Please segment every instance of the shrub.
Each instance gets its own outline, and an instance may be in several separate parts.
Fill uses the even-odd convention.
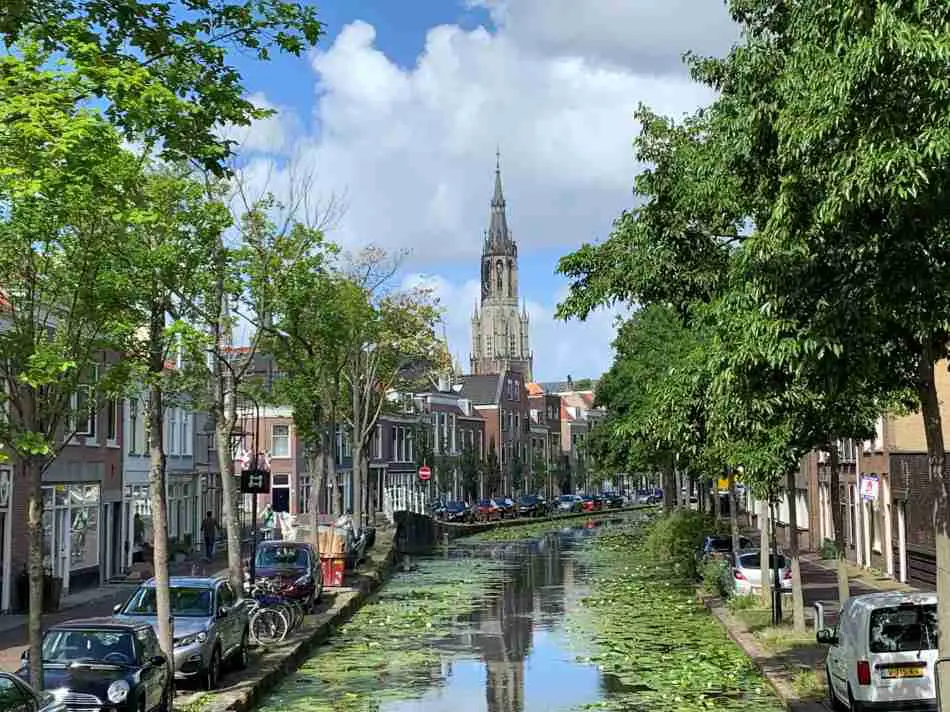
[[[688,579],[695,580],[698,576],[696,554],[705,536],[714,532],[716,527],[714,519],[710,516],[693,510],[678,510],[658,518],[651,525],[643,545],[648,555],[658,562],[672,567],[676,574]]]
[[[732,597],[727,604],[730,611],[734,613],[739,611],[757,608],[761,606],[761,601],[760,596],[753,594],[745,594]]]
[[[728,567],[725,561],[721,559],[707,561],[703,567],[702,574],[702,584],[705,591],[719,596],[724,598],[729,594],[724,585],[724,575]]]
[[[825,538],[822,543],[819,551],[821,559],[826,560],[836,559],[837,553],[837,548],[833,540]]]

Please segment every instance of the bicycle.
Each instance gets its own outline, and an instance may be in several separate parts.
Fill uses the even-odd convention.
[[[263,599],[263,602],[284,612],[288,619],[291,629],[295,628],[303,622],[305,611],[301,603],[293,599],[288,598],[281,593],[277,584],[271,581],[264,580],[257,583],[251,595],[256,598]]]

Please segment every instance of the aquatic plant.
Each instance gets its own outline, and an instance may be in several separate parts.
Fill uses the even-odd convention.
[[[703,710],[771,712],[782,709],[749,658],[729,639],[720,625],[696,602],[691,578],[669,566],[669,550],[657,545],[648,549],[643,543],[659,539],[652,527],[672,528],[661,520],[646,527],[634,525],[608,531],[586,542],[575,555],[593,571],[590,595],[583,600],[583,609],[572,614],[571,625],[597,650],[589,661],[598,664],[609,683],[606,699],[595,706],[599,709],[692,712]]]

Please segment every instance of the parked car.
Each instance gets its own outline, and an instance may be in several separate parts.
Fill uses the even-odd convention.
[[[625,506],[625,501],[623,496],[616,492],[606,492],[601,496],[607,508],[621,508]]]
[[[0,672],[0,712],[66,712],[65,693],[54,694],[47,691],[38,692],[28,683],[16,675],[6,672]]]
[[[938,656],[937,597],[935,593],[886,592],[854,596],[846,601],[840,612],[838,625],[833,628],[818,630],[816,637],[818,642],[829,646],[826,664],[830,704],[834,710],[912,710],[936,710],[936,685],[934,669]]]
[[[255,573],[257,578],[274,582],[280,595],[301,603],[307,612],[313,611],[317,602],[321,599],[323,592],[323,577],[319,557],[309,543],[297,542],[267,541],[258,545],[255,557]]]
[[[473,520],[473,515],[471,507],[463,501],[450,501],[445,504],[444,519],[450,522],[466,522]]]
[[[761,573],[762,560],[760,551],[755,550],[735,553],[728,553],[727,558],[729,564],[724,575],[726,579],[723,588],[732,595],[747,595],[760,593],[762,588]],[[777,568],[782,591],[792,591],[792,578],[789,559],[781,554],[771,554],[769,561],[769,578],[770,586],[774,581],[775,573]]]
[[[541,517],[547,515],[547,509],[544,500],[535,495],[524,495],[518,499],[517,506],[517,510],[518,516],[529,517]]]
[[[502,515],[502,510],[493,499],[483,499],[478,502],[474,508],[475,519],[479,521],[492,521],[501,519]]]
[[[646,504],[651,505],[656,504],[662,501],[662,492],[658,497],[655,490],[649,489],[638,489],[636,495],[636,504]]]
[[[701,569],[707,561],[726,558],[728,554],[732,552],[733,548],[733,544],[731,536],[706,536],[697,554],[698,568]],[[753,545],[750,539],[741,535],[739,539],[740,550],[752,549]]]
[[[56,691],[67,710],[108,710],[112,712],[171,712],[173,699],[173,669],[161,650],[156,633],[146,621],[127,621],[114,618],[91,618],[64,622],[51,626],[43,636],[42,649],[45,688]],[[17,676],[29,681],[28,652],[24,652]]]
[[[515,503],[512,499],[505,497],[497,497],[492,499],[500,511],[500,515],[502,519],[513,518],[517,516],[517,508]]]
[[[249,640],[248,608],[238,597],[227,579],[216,577],[172,577],[168,585],[174,622],[174,677],[185,680],[198,680],[208,691],[217,687],[223,663],[229,662],[239,669],[246,665]],[[155,580],[151,579],[137,589],[127,602],[115,607],[116,618],[129,624],[148,623],[157,631],[156,598]]]
[[[562,513],[573,512],[578,512],[582,510],[583,497],[573,494],[564,494],[559,497],[557,501],[557,510]]]

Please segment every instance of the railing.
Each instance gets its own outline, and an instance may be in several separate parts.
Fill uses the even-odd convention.
[[[421,514],[427,514],[427,501],[425,492],[420,488],[401,486],[383,488],[383,511],[388,521],[394,524],[396,511],[409,511]]]

